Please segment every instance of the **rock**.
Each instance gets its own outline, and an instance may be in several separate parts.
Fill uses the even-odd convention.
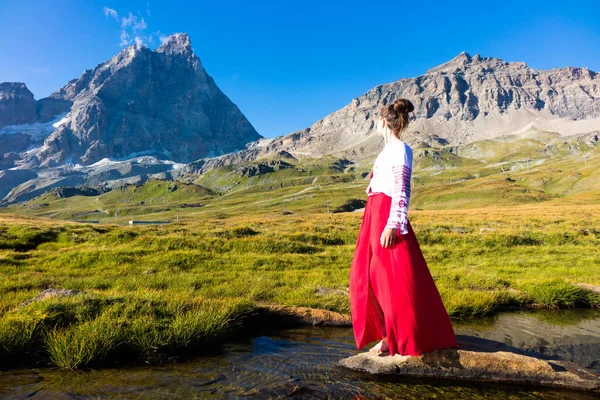
[[[451,226],[450,231],[458,234],[465,234],[470,232],[469,229],[468,229],[464,227],[452,227]]]
[[[45,122],[49,121],[53,119],[58,115],[65,113],[70,109],[72,105],[72,101],[66,100],[59,97],[55,98],[53,96],[49,96],[49,97],[38,100],[36,105],[37,115],[38,122]]]
[[[0,170],[0,199],[10,193],[13,188],[21,184],[37,177],[38,175],[37,173],[29,170]]]
[[[278,154],[280,157],[292,160],[296,160],[296,158],[294,157],[288,152],[284,150],[281,150]]]
[[[35,209],[45,208],[49,206],[49,203],[35,203],[33,204],[29,204],[28,203],[27,208],[34,210]]]
[[[9,127],[9,130],[0,131],[0,136],[8,132],[8,143],[0,141],[0,156],[4,152],[13,151],[9,148],[16,149],[22,141],[17,135],[26,136],[28,140],[31,139],[30,134],[23,134],[19,133],[20,130],[29,131],[39,123],[49,122],[59,115],[64,113],[69,109],[71,102],[67,100],[50,97],[36,101],[33,95],[23,82],[4,82],[0,84],[0,129],[4,127]],[[11,140],[15,140],[15,143],[10,143]],[[16,151],[23,151],[26,149],[21,149]]]
[[[241,167],[237,172],[242,176],[249,177],[260,176],[274,171],[273,168],[263,163],[260,163],[256,165],[250,165]]]
[[[332,311],[312,308],[274,305],[269,305],[265,307],[269,314],[273,315],[278,319],[289,320],[294,321],[300,324],[318,325],[325,326],[352,326],[351,316]]]
[[[459,337],[460,349],[442,349],[414,357],[397,355],[393,356],[372,354],[368,351],[340,360],[339,365],[351,369],[379,375],[396,375],[417,378],[440,378],[445,379],[535,385],[594,391],[600,392],[600,376],[567,361],[543,359],[541,355],[528,354],[493,341],[497,348],[491,350],[490,343],[486,344],[487,348],[477,348],[477,342],[490,342],[479,338]],[[476,346],[469,345],[470,339]]]
[[[50,194],[62,199],[63,198],[67,198],[75,196],[97,196],[108,191],[110,191],[105,188],[96,188],[84,186],[80,186],[72,187],[65,186],[63,187],[59,187],[53,188],[44,193]]]
[[[32,123],[37,121],[36,108],[36,102],[33,93],[28,89],[24,83],[18,82],[4,82],[0,84],[0,128],[11,125],[24,124]]]
[[[363,209],[366,205],[366,200],[362,199],[350,199],[346,201],[345,200],[344,204],[334,209],[333,210],[334,213],[343,212],[350,212],[355,211],[359,209]]]
[[[15,162],[20,159],[20,155],[17,153],[13,152],[10,152],[6,153],[2,154],[4,155],[0,155],[0,170],[4,170],[7,169],[12,168],[15,166]],[[2,197],[1,195],[0,198]]]
[[[353,164],[353,162],[344,158],[337,160],[330,165],[329,168],[335,170],[335,171],[344,172],[347,166]]]
[[[291,164],[281,160],[271,160],[267,161],[261,162],[254,164],[244,165],[236,171],[242,176],[250,177],[259,176],[283,169],[293,168],[295,167]]]
[[[597,294],[600,294],[600,285],[587,284],[583,283],[576,283],[575,285],[583,289],[593,292]]]
[[[321,286],[317,286],[315,291],[315,295],[319,296],[336,295],[342,295],[346,296],[350,293],[348,288],[344,289],[336,289],[328,288]]]
[[[206,204],[202,203],[182,203],[178,206],[181,208],[191,208],[202,207]]]
[[[149,270],[143,271],[142,275],[151,275],[156,273],[157,271],[155,269],[151,269]]]
[[[39,294],[33,298],[26,301],[21,304],[21,306],[25,306],[31,303],[40,301],[45,300],[49,298],[61,297],[65,297],[75,295],[82,293],[82,291],[78,290],[54,289],[50,288],[43,291]]]
[[[191,57],[193,54],[192,47],[190,39],[188,35],[184,33],[177,33],[169,36],[155,51],[158,53],[163,53],[169,55],[182,55],[186,57]]]
[[[30,146],[31,142],[31,137],[28,135],[20,133],[13,133],[15,134],[5,135],[0,134],[0,156],[5,156],[12,153],[18,153],[26,150]],[[20,156],[15,158],[13,157],[13,161],[16,159],[20,159]],[[13,166],[11,165],[9,168]]]

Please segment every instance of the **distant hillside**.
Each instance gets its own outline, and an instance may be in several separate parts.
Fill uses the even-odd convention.
[[[143,180],[123,181],[106,192],[74,188],[70,190],[52,189],[28,201],[0,208],[0,212],[5,212],[64,219],[89,219],[107,222],[124,222],[132,218],[175,219],[177,210],[193,218],[222,217],[252,213],[324,213],[328,207],[333,211],[350,210],[359,207],[366,198],[365,192],[374,157],[356,161],[329,156],[296,158],[286,153],[211,169],[202,174],[181,174],[175,182],[164,181],[165,176]],[[501,136],[456,146],[424,143],[413,146],[414,166],[410,209],[456,209],[534,204],[560,205],[575,204],[596,204],[600,202],[600,147],[597,142],[600,132],[567,136],[539,130],[532,130],[518,134]]]

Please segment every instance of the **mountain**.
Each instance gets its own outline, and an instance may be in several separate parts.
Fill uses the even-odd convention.
[[[125,183],[142,183],[149,179],[186,179],[226,165],[241,166],[267,156],[295,159],[328,155],[353,161],[370,160],[383,146],[382,139],[373,133],[380,107],[400,97],[409,98],[415,105],[411,124],[402,138],[416,148],[430,149],[423,154],[441,154],[452,159],[458,156],[478,159],[481,148],[468,143],[488,140],[485,151],[501,158],[490,146],[517,154],[520,141],[492,141],[507,135],[547,132],[558,142],[561,136],[580,135],[588,150],[597,146],[600,128],[600,75],[586,68],[568,67],[539,71],[522,63],[463,53],[419,76],[377,86],[306,129],[269,139],[260,137],[241,113],[216,86],[192,51],[189,36],[176,33],[154,51],[142,46],[130,46],[108,61],[88,71],[48,97],[36,102],[23,84],[3,84],[0,96],[0,122],[14,124],[0,129],[0,188],[0,199],[8,203],[29,199],[55,186],[102,185],[109,189]]]
[[[430,142],[459,145],[532,129],[551,131],[566,135],[600,130],[600,75],[586,68],[560,68],[549,70],[536,70],[521,62],[509,62],[496,58],[473,56],[463,52],[453,59],[428,71],[423,75],[377,86],[351,101],[348,105],[318,121],[309,128],[271,139],[261,139],[247,145],[245,151],[209,160],[200,160],[191,165],[190,171],[203,171],[218,166],[234,163],[241,159],[253,159],[272,152],[286,151],[297,157],[319,157],[325,154],[334,154],[351,159],[358,159],[373,155],[381,149],[382,139],[373,134],[380,107],[402,97],[410,99],[415,107],[408,130],[402,135],[408,143]]]
[[[33,95],[28,89],[24,83],[14,82],[5,82],[0,84],[0,128],[9,125],[24,124],[32,122],[37,119],[36,112],[36,102]]]
[[[18,141],[20,146],[2,147],[0,157],[9,152],[21,152],[19,159],[12,155],[4,163],[20,169],[36,169],[71,164],[90,165],[106,158],[122,159],[143,154],[185,163],[204,157],[216,156],[243,148],[245,144],[261,137],[242,113],[217,86],[202,66],[200,59],[193,52],[188,34],[180,33],[172,35],[154,51],[144,46],[134,45],[127,47],[109,60],[85,72],[45,99],[36,103],[30,91],[22,84],[4,83],[0,88],[0,124],[4,125],[0,138],[7,139],[5,133],[12,133],[12,142]],[[38,133],[37,137],[28,141],[32,129]],[[39,130],[51,133],[45,137]],[[35,142],[43,137],[43,143]]]

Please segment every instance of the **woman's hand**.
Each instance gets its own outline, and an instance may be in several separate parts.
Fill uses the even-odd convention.
[[[382,247],[387,248],[391,247],[396,241],[396,229],[392,228],[385,228],[382,233],[380,238],[380,242]]]

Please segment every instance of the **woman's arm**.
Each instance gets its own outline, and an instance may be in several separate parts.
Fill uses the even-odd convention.
[[[386,228],[396,229],[401,234],[408,234],[408,208],[410,199],[411,189],[410,185],[412,170],[412,150],[406,145],[403,160],[399,163],[395,163],[392,167],[393,178],[392,197],[390,212],[386,226]]]

